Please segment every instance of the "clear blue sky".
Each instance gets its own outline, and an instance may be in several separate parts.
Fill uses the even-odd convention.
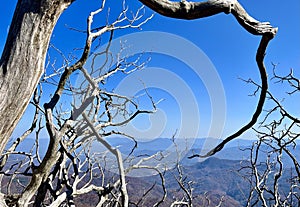
[[[178,35],[194,43],[198,47],[207,55],[214,65],[221,79],[224,86],[226,98],[226,122],[224,130],[224,136],[228,135],[232,133],[249,120],[255,108],[257,102],[257,98],[248,96],[255,89],[238,79],[240,77],[246,79],[251,78],[255,80],[259,80],[258,70],[255,63],[255,54],[260,38],[247,33],[236,21],[232,15],[221,14],[208,18],[190,21],[170,19],[156,14],[154,18],[142,27],[144,31],[159,31],[166,32]],[[278,70],[283,74],[293,68],[298,76],[300,73],[300,0],[294,0],[286,2],[278,0],[254,0],[248,1],[244,0],[240,2],[253,17],[261,21],[269,21],[273,26],[280,27],[277,35],[268,48],[265,62],[269,73],[271,76],[272,68],[271,62],[279,63]],[[52,40],[56,47],[67,53],[72,52],[72,49],[82,47],[84,38],[84,35],[79,35],[74,32],[67,29],[65,24],[78,29],[85,29],[86,18],[90,11],[96,9],[99,1],[93,0],[88,1],[78,0],[62,15],[54,32]],[[154,54],[153,63],[149,63],[149,67],[152,66],[165,68],[176,71],[174,72],[188,83],[195,95],[199,106],[199,112],[201,117],[199,137],[206,136],[206,132],[209,125],[211,112],[209,97],[205,88],[199,79],[195,77],[189,72],[182,72],[181,68],[187,67],[178,62],[174,61],[172,66],[168,65],[161,55],[156,60]],[[151,89],[152,94],[157,95],[157,99],[162,98],[167,99],[160,106],[164,112],[168,122],[164,131],[161,136],[171,136],[180,123],[180,116],[178,116],[178,105],[171,94],[155,89]],[[7,1],[1,0],[0,37],[0,51],[2,51],[16,1],[15,0]],[[141,4],[137,1],[131,0],[127,2],[130,9],[136,8]],[[138,31],[136,30],[116,31],[116,37],[129,33]],[[148,123],[147,118],[143,117],[134,124]],[[300,100],[298,96],[298,102],[294,102],[288,106],[295,109]],[[111,10],[111,16],[115,15],[113,6]],[[28,122],[26,115],[21,122]],[[148,9],[146,15],[150,15],[152,11]],[[249,138],[250,134],[241,136],[244,138]],[[140,125],[139,127],[146,129],[145,126]],[[275,86],[274,91],[279,90]],[[279,87],[280,91],[285,88]]]

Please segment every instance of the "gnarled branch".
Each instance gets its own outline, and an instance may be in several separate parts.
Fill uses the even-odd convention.
[[[261,22],[251,17],[237,0],[211,0],[204,2],[187,2],[189,1],[174,2],[167,0],[139,0],[141,2],[162,15],[174,18],[185,19],[196,19],[215,15],[223,12],[227,14],[232,13],[242,27],[246,29],[249,33],[262,36],[259,47],[257,51],[256,58],[257,65],[259,70],[262,84],[260,97],[254,113],[250,121],[236,132],[223,140],[220,144],[210,151],[205,155],[200,155],[196,154],[191,156],[190,158],[197,157],[208,157],[218,152],[230,141],[236,138],[252,127],[256,123],[258,118],[262,111],[266,96],[268,87],[267,73],[264,64],[264,57],[269,42],[275,35],[277,31],[277,28],[272,27],[269,22]]]

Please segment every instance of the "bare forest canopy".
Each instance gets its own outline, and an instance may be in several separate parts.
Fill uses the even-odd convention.
[[[0,147],[1,191],[0,205],[21,207],[34,206],[75,206],[74,201],[96,192],[96,206],[143,206],[143,198],[159,186],[160,192],[152,206],[158,206],[169,200],[171,206],[193,206],[193,182],[185,179],[185,172],[181,160],[181,153],[177,152],[178,159],[172,172],[180,193],[176,194],[172,199],[168,195],[168,190],[165,181],[165,172],[171,172],[163,161],[168,155],[160,152],[135,156],[134,151],[139,146],[134,137],[117,130],[116,127],[124,126],[142,114],[151,114],[157,112],[157,104],[145,89],[145,95],[151,104],[152,109],[144,109],[132,98],[107,90],[101,86],[116,73],[130,74],[144,67],[147,61],[141,62],[140,56],[135,60],[128,61],[126,57],[120,57],[115,65],[109,65],[110,45],[116,30],[138,29],[152,19],[152,16],[146,17],[144,12],[144,5],[161,15],[172,18],[190,20],[203,18],[223,13],[233,16],[239,25],[251,35],[260,36],[260,42],[256,52],[256,62],[260,77],[260,84],[250,80],[246,81],[257,88],[254,94],[259,93],[257,105],[248,122],[206,154],[192,153],[189,158],[207,158],[222,150],[226,144],[237,138],[256,124],[262,113],[267,99],[274,104],[274,108],[268,111],[261,123],[262,128],[254,129],[259,136],[258,141],[245,149],[251,156],[239,171],[245,173],[241,176],[249,183],[249,195],[245,197],[248,206],[257,203],[262,206],[268,206],[268,202],[278,206],[294,204],[299,196],[299,175],[300,169],[297,159],[290,149],[296,147],[295,140],[300,136],[297,132],[300,123],[299,119],[288,112],[269,90],[267,73],[264,62],[266,51],[270,42],[276,35],[277,29],[268,22],[260,22],[248,14],[246,9],[236,0],[220,0],[196,2],[188,1],[150,0],[139,0],[141,7],[134,12],[128,10],[124,1],[123,8],[116,20],[106,22],[106,25],[96,25],[94,18],[99,15],[110,16],[104,13],[107,2],[102,0],[97,10],[91,12],[87,19],[84,47],[80,51],[80,55],[71,61],[63,54],[61,54],[65,61],[62,67],[54,70],[53,74],[45,74],[47,54],[53,30],[62,13],[75,1],[72,0],[19,0],[16,7],[0,62]],[[139,170],[143,172],[150,171],[159,178],[149,184],[140,200],[132,200],[128,183],[130,182],[129,174]],[[29,129],[7,147],[11,135],[30,102],[34,107],[33,120]],[[283,175],[284,165],[281,158],[283,154],[291,161],[292,165],[289,185],[290,189],[283,197],[279,189],[280,179]],[[134,145],[125,158],[118,147],[112,145],[106,138],[114,135],[128,137]],[[277,75],[274,65],[273,75],[276,80],[289,84],[297,93],[299,90],[299,80],[291,73],[285,76]],[[58,81],[53,86],[54,91],[49,101],[42,105],[43,85],[55,75]],[[99,54],[93,54],[94,43],[107,33],[110,39],[107,48]],[[103,65],[90,71],[84,67],[88,59],[92,55],[104,57]],[[63,94],[72,94],[80,105],[73,104],[71,110],[65,110],[60,106]],[[39,134],[42,129],[46,129],[49,139],[45,152],[41,157],[40,149]],[[18,147],[29,135],[34,133],[36,137],[35,142],[30,150],[22,151]],[[84,78],[82,84],[74,89],[70,83],[70,77],[75,73],[80,73]],[[96,153],[91,149],[94,142],[100,143],[106,150]],[[204,193],[200,197],[209,203],[212,197]],[[111,160],[114,160],[113,173],[107,168]],[[273,114],[278,112],[279,118],[269,121]],[[267,158],[261,162],[257,161],[261,153]],[[176,141],[172,139],[172,145],[178,148]],[[271,189],[265,187],[272,181]],[[218,206],[224,202],[221,196]],[[105,72],[101,71],[105,67],[110,68]],[[118,115],[123,118],[117,120]],[[159,163],[153,166],[152,162]],[[273,178],[270,182],[269,176]]]

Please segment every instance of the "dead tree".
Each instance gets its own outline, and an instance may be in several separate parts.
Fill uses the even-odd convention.
[[[270,107],[269,109],[266,109],[264,116],[257,126],[254,129],[257,134],[259,140],[254,143],[252,147],[248,149],[250,152],[250,159],[245,161],[241,170],[244,177],[249,183],[250,190],[247,200],[247,206],[252,206],[256,205],[263,206],[299,206],[299,202],[300,166],[297,157],[298,149],[297,141],[300,135],[299,133],[300,121],[298,117],[290,110],[286,110],[285,103],[292,99],[294,95],[300,91],[299,84],[299,79],[294,75],[292,69],[288,75],[278,75],[276,68],[274,64],[273,75],[271,79],[275,84],[286,85],[288,97],[280,99],[275,96],[271,91],[267,91],[267,97]],[[257,89],[261,87],[260,85],[251,80],[245,81],[255,85]]]
[[[142,110],[132,97],[127,97],[101,88],[103,82],[117,73],[127,74],[143,68],[145,63],[138,57],[135,61],[128,61],[125,54],[115,54],[111,57],[109,43],[105,50],[95,54],[95,58],[101,56],[105,59],[116,58],[116,64],[110,66],[110,61],[104,61],[101,67],[89,70],[83,66],[91,55],[93,41],[105,34],[109,34],[109,41],[113,41],[113,34],[115,30],[130,28],[139,28],[153,16],[145,17],[143,6],[130,16],[127,15],[128,9],[125,4],[119,16],[113,21],[101,27],[93,24],[93,20],[96,15],[102,14],[106,1],[103,1],[101,6],[98,10],[91,12],[87,20],[86,41],[80,57],[72,65],[70,60],[65,60],[67,64],[63,71],[56,70],[54,74],[44,75],[35,93],[32,104],[35,108],[34,118],[30,128],[20,137],[3,153],[0,166],[2,182],[7,184],[5,188],[6,199],[8,206],[28,206],[32,203],[36,206],[48,205],[53,206],[59,206],[65,203],[69,206],[73,205],[75,199],[81,195],[96,191],[99,196],[99,207],[103,202],[114,203],[119,203],[119,206],[128,206],[129,201],[125,178],[128,169],[124,169],[123,158],[119,150],[108,143],[104,138],[113,135],[128,136],[112,127],[125,125],[141,113],[153,113],[155,109],[155,103],[152,104],[153,110]],[[101,143],[107,151],[115,157],[118,171],[113,181],[97,185],[93,182],[97,176],[104,179],[102,164],[90,147],[94,141]],[[59,80],[54,89],[55,91],[49,102],[41,106],[39,101],[42,94],[43,85],[48,84],[52,76],[57,76]],[[34,144],[34,150],[26,151],[18,150],[18,146],[31,132],[36,132],[36,140]],[[40,130],[46,128],[49,138],[49,143],[44,155],[40,155],[39,146]],[[73,103],[70,98],[71,111],[65,111],[59,107],[59,100],[68,93],[77,101]],[[82,82],[72,87],[69,83],[70,76],[77,70],[82,74]],[[116,120],[116,116],[123,117]],[[14,191],[17,185],[19,190]],[[51,59],[49,64],[51,68]]]
[[[1,128],[0,131],[1,141],[0,152],[2,152],[8,141],[12,132],[26,108],[42,74],[47,50],[51,34],[57,20],[61,14],[73,1],[60,1],[46,0],[38,2],[27,0],[20,0],[17,5],[6,44],[0,62],[0,66],[2,73],[0,78],[1,92],[0,112],[1,118],[0,124]],[[264,63],[264,55],[269,42],[277,32],[277,28],[272,27],[268,22],[260,22],[249,16],[245,9],[235,0],[224,0],[200,2],[187,2],[189,1],[174,2],[166,0],[139,0],[144,4],[160,14],[174,18],[189,19],[196,19],[214,15],[220,13],[233,14],[239,24],[252,34],[262,36],[261,42],[257,51],[256,61],[260,72],[262,84],[261,94],[257,106],[256,110],[248,123],[235,133],[225,139],[221,144],[204,156],[209,156],[222,149],[225,144],[231,140],[237,137],[250,128],[256,123],[257,119],[261,112],[265,99],[268,86]],[[87,55],[83,55],[82,60],[72,67],[65,68],[65,76],[78,68]],[[90,49],[87,47],[86,53]],[[60,92],[55,95],[59,96]]]

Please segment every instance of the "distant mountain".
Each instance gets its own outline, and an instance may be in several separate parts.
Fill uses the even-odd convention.
[[[246,182],[242,177],[237,174],[237,171],[240,167],[240,161],[234,160],[218,159],[220,158],[211,157],[202,162],[189,166],[184,167],[184,173],[188,180],[192,180],[194,184],[194,193],[197,195],[202,195],[206,192],[218,192],[218,196],[225,196],[226,200],[230,199],[230,200],[235,202],[235,205],[228,205],[231,206],[243,206],[244,202],[247,199],[241,195],[249,190],[248,186]]]
[[[26,138],[19,144],[16,150],[19,151],[29,152],[30,151],[34,148],[32,147],[36,147],[36,139],[30,138]],[[38,141],[39,152],[41,156],[45,156],[44,155],[47,149],[49,143],[49,139],[45,138],[40,138]],[[14,140],[12,140],[8,143],[7,147],[10,147]]]
[[[193,199],[194,206],[206,206],[208,207],[217,205],[222,197],[224,201],[221,206],[226,207],[236,206],[234,207],[244,206],[249,192],[249,183],[237,172],[241,167],[241,160],[244,160],[244,164],[247,164],[247,160],[249,156],[249,152],[239,150],[245,148],[252,146],[252,140],[244,140],[238,139],[231,142],[220,152],[214,156],[204,160],[194,159],[190,159],[186,158],[195,152],[198,153],[205,146],[205,142],[211,142],[215,144],[216,140],[199,138],[191,140],[193,143],[181,159],[180,163],[182,167],[183,177],[186,182],[192,181],[193,193]],[[141,203],[137,206],[143,206],[147,207],[161,199],[162,193],[162,189],[160,185],[160,179],[158,175],[136,177],[127,177],[128,185],[127,185],[130,197],[132,203],[137,203],[141,197],[154,185],[153,189]],[[179,177],[177,169],[174,164],[173,167],[166,170],[164,174],[165,178],[165,184],[168,190],[167,197],[161,207],[169,206],[177,198],[182,198],[184,195],[177,182]],[[137,143],[137,147],[134,152],[136,156],[145,154],[150,155],[154,154],[160,151],[165,151],[174,145],[173,140],[168,138],[160,138],[152,140],[142,140]],[[131,152],[135,144],[132,140],[125,138],[110,138],[106,140],[112,145],[120,149],[122,153],[127,154]],[[77,206],[92,206],[98,199],[97,194],[94,192],[75,199]],[[280,188],[285,193],[289,191],[289,186],[287,182],[290,177],[290,171],[286,170],[280,180]],[[27,151],[31,149],[35,142],[35,139],[26,139],[17,149]],[[39,149],[41,153],[45,153],[49,142],[46,138],[39,140]],[[93,151],[103,152],[107,150],[99,143],[93,144]],[[185,149],[184,139],[175,141],[180,149]],[[297,148],[291,150],[300,161],[300,153],[296,153]],[[109,181],[109,176],[118,176],[113,172],[105,178]],[[289,162],[285,155],[282,160],[285,164]],[[97,178],[94,182],[99,184],[102,180]],[[262,156],[260,161],[264,161],[266,158]],[[211,201],[208,206],[207,197]],[[267,145],[261,148],[267,150]],[[162,163],[165,160],[157,160]],[[176,157],[172,158],[176,161]]]
[[[241,176],[237,175],[236,170],[240,168],[239,161],[225,160],[214,158],[209,158],[202,162],[191,166],[183,166],[182,169],[184,181],[188,182],[192,180],[193,196],[193,205],[197,206],[214,207],[218,205],[221,199],[223,200],[222,207],[243,207],[246,200],[244,194],[247,195],[249,188],[247,183]],[[127,187],[130,199],[130,203],[140,203],[136,206],[143,207],[151,206],[162,198],[163,194],[163,190],[161,186],[161,181],[159,175],[153,175],[155,176],[137,177],[127,177]],[[185,196],[183,191],[178,184],[176,180],[179,176],[176,168],[172,168],[164,173],[164,182],[167,189],[167,196],[164,202],[158,206],[165,207],[169,207],[173,201],[182,199]],[[80,203],[76,206],[90,206],[97,201],[97,197],[90,194],[87,199],[80,198],[74,200]],[[152,190],[146,194],[144,193],[152,188]]]
[[[198,162],[204,160],[194,159],[188,159],[187,157],[192,155],[194,153],[198,153],[209,150],[221,140],[219,140],[212,138],[179,139],[178,137],[175,142],[180,150],[188,149],[188,151],[184,151],[182,159],[182,163],[185,163],[185,165],[192,165]],[[235,139],[230,142],[219,152],[213,156],[221,159],[236,160],[245,160],[249,159],[250,154],[249,150],[240,150],[251,147],[254,140],[239,139]],[[152,155],[158,152],[163,152],[168,150],[172,151],[176,150],[175,149],[172,138],[157,138],[152,140],[146,139],[138,139],[137,147],[134,151],[134,156],[147,155]],[[119,137],[112,137],[106,139],[111,145],[120,149],[120,150],[125,156],[132,152],[133,147],[135,146],[135,142],[129,138]],[[35,144],[35,139],[27,138],[18,146],[17,150],[26,151],[30,151]],[[39,139],[39,151],[42,157],[45,154],[49,141],[48,139],[44,138]],[[101,152],[108,151],[100,143],[94,142],[92,151],[97,152]],[[300,153],[298,153],[300,145],[300,140],[299,140],[296,147],[290,149],[298,160],[300,160]],[[282,159],[286,166],[290,166],[292,162],[285,154]],[[264,160],[266,156],[261,156],[260,161]],[[267,147],[262,145],[262,149],[267,150]],[[208,149],[204,149],[205,145]]]

